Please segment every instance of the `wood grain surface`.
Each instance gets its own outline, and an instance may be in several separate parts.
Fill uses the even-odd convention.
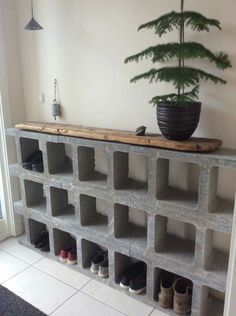
[[[98,140],[117,142],[136,145],[153,147],[162,148],[180,151],[197,152],[212,152],[218,149],[222,145],[222,141],[217,139],[199,138],[191,138],[185,141],[173,141],[165,139],[162,135],[156,134],[147,134],[144,136],[137,136],[135,132],[129,131],[99,128],[85,127],[79,125],[61,124],[57,123],[37,122],[28,122],[24,123],[18,124],[15,127],[19,129],[37,132],[59,135],[66,136],[70,136]]]

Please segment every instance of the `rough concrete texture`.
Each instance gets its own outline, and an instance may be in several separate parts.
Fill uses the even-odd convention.
[[[218,169],[222,167],[236,168],[236,151],[223,149],[211,154],[186,153],[114,143],[59,136],[9,129],[6,134],[15,137],[18,161],[10,167],[11,175],[20,177],[22,200],[15,203],[15,211],[25,217],[26,237],[21,242],[30,247],[41,231],[47,227],[50,238],[50,256],[57,260],[60,249],[66,246],[71,235],[77,240],[78,264],[72,268],[84,273],[112,287],[120,290],[119,281],[128,264],[135,260],[143,260],[147,266],[147,290],[145,295],[134,296],[138,299],[158,308],[158,278],[161,268],[192,280],[194,285],[193,289],[192,316],[223,315],[223,303],[214,294],[215,290],[221,293],[225,293],[229,255],[213,248],[213,231],[231,234],[234,202],[221,200],[217,196]],[[200,169],[199,190],[196,194],[169,186],[168,176],[170,159],[198,165]],[[109,260],[110,278],[103,281],[95,275],[91,274],[89,269],[92,257],[101,246],[109,251]],[[129,176],[129,156],[132,154],[145,156],[148,162],[148,183],[137,181]],[[21,162],[39,147],[43,152],[44,172],[40,173],[24,170]],[[168,223],[171,219],[179,223],[187,223],[194,228],[193,238],[189,240],[173,236],[168,231]],[[98,148],[106,153],[106,165],[107,175],[95,170],[95,152]],[[142,213],[146,218],[146,227],[139,227],[129,221],[129,208]],[[107,202],[103,215],[98,212],[96,202],[99,198]],[[172,315],[173,311],[164,311]],[[217,312],[210,307],[217,307]]]

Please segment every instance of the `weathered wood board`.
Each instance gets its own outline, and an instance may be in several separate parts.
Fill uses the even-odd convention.
[[[25,122],[27,123],[17,124],[15,127],[19,129],[51,134],[84,138],[91,139],[124,143],[145,146],[162,148],[180,151],[197,152],[212,152],[218,149],[222,145],[222,141],[217,139],[197,138],[191,138],[185,141],[172,141],[165,139],[162,135],[156,134],[147,134],[144,136],[139,136],[135,135],[135,132],[119,130],[96,128],[84,127],[79,125],[61,124],[56,123],[36,122]]]

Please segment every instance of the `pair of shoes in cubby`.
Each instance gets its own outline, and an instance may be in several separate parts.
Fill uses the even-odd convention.
[[[72,245],[65,249],[61,249],[60,252],[59,257],[61,262],[66,263],[70,265],[74,265],[77,264],[77,254],[76,243],[73,243]]]
[[[159,301],[160,307],[167,309],[168,308],[173,308],[176,315],[186,315],[190,314],[191,310],[192,292],[192,282],[185,278],[177,276],[171,273],[165,272],[167,271],[162,271],[160,275],[160,286]]]
[[[34,243],[35,248],[39,249],[44,252],[48,252],[50,251],[49,240],[49,235],[48,231],[42,231],[39,237]]]
[[[22,164],[24,169],[42,173],[44,171],[43,162],[43,158],[42,151],[38,150],[32,154],[25,159],[26,160],[22,162],[24,163]]]
[[[92,260],[91,267],[90,269],[92,273],[97,274],[102,278],[108,278],[109,276],[108,258],[108,252],[106,251],[102,252],[98,252],[94,258]]]
[[[120,282],[120,286],[124,289],[128,289],[130,293],[135,294],[140,294],[146,290],[146,264],[140,261],[135,263],[128,267],[128,268],[125,272]]]

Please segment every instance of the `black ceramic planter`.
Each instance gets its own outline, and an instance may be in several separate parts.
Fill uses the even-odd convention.
[[[175,104],[167,103],[162,102],[157,105],[157,117],[158,125],[164,137],[170,140],[186,140],[192,136],[198,125],[201,109],[201,102],[190,102],[184,106],[176,106]]]

